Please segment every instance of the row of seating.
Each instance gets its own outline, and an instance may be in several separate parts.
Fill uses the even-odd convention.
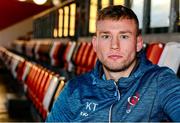
[[[92,69],[95,64],[97,58],[96,57],[96,53],[93,51],[91,42],[83,41],[76,42],[74,41],[69,41],[68,39],[64,39],[54,40],[53,41],[49,39],[50,40],[41,40],[21,41],[17,41],[13,42],[12,46],[14,50],[31,58],[33,58],[38,61],[46,63],[49,63],[49,65],[58,67],[65,70],[70,72],[74,72],[77,75],[88,71]]]
[[[18,82],[22,84],[24,88],[24,91],[26,95],[30,100],[35,108],[42,118],[42,120],[45,120],[47,115],[49,112],[53,103],[54,102],[64,86],[66,81],[65,79],[66,78],[59,75],[35,63],[25,60],[24,58],[17,55],[13,53],[2,47],[0,47],[0,58],[5,64],[8,69],[12,74],[14,78],[18,80]],[[13,84],[18,84],[16,83],[15,83]]]
[[[27,56],[32,57],[30,58],[35,57],[36,60],[39,60],[43,62],[48,62],[53,66],[57,66],[66,70],[67,71],[73,72],[77,75],[81,74],[88,71],[92,69],[95,64],[97,58],[95,53],[92,48],[92,44],[89,42],[85,40],[76,42],[75,41],[71,41],[67,39],[62,39],[51,41],[53,40],[48,39],[46,40],[37,40],[33,41],[33,40],[28,42],[26,41],[16,41],[13,43],[13,47],[17,52],[25,54]],[[148,44],[147,43],[143,46],[145,46],[147,58],[155,64],[157,64],[161,66],[167,66],[171,68],[176,73],[177,73],[180,62],[180,43],[178,42],[169,42],[165,44],[166,43],[158,42],[152,42]]]

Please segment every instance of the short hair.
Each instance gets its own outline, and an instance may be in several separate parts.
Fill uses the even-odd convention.
[[[109,19],[112,20],[128,19],[133,19],[135,21],[137,30],[137,34],[139,34],[139,22],[137,17],[135,13],[130,9],[121,5],[113,5],[109,6],[103,9],[98,12],[97,21]]]

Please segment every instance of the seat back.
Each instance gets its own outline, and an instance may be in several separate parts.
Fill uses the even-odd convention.
[[[22,81],[24,84],[24,91],[26,94],[27,90],[27,82],[26,84],[28,77],[29,76],[32,74],[31,71],[32,67],[32,63],[31,63],[27,61],[25,61],[25,66],[24,71],[22,75]]]
[[[44,108],[48,111],[50,103],[50,102],[52,98],[59,83],[58,76],[53,76],[50,82],[50,84],[46,92],[43,100],[43,104]]]
[[[76,45],[74,50],[72,56],[71,60],[75,67],[76,65],[76,60],[80,49],[82,44],[82,42],[77,42],[77,45]]]
[[[17,67],[17,80],[22,83],[22,78],[25,68],[25,60],[23,59],[22,61],[21,59]]]
[[[171,68],[176,74],[180,65],[180,43],[176,42],[168,42],[165,46],[164,50],[163,50],[162,54],[158,63],[159,66],[166,66],[170,68]]]
[[[94,60],[94,52],[93,47],[91,42],[86,42],[87,44],[84,50],[81,61],[78,65],[77,74],[79,74],[90,71],[94,66],[95,63],[94,62],[96,61],[96,57]]]
[[[54,97],[57,91],[58,94],[59,92],[60,94],[60,92],[64,86],[64,82],[65,78],[63,77],[59,77],[59,75],[56,75],[52,77],[50,84],[45,94],[43,101],[43,111],[42,113],[43,119],[46,119],[47,115],[48,114],[50,110],[52,105],[53,105],[54,101]]]
[[[36,45],[35,42],[31,41],[30,41],[26,43],[25,44],[25,54],[30,57],[33,58],[31,57],[35,57],[34,54],[35,50],[34,52],[35,48]]]
[[[57,66],[62,68],[64,66],[63,59],[63,55],[65,51],[67,45],[66,44],[68,43],[64,42],[55,41],[54,43],[53,41],[52,47],[50,51],[51,65],[53,66]]]
[[[71,65],[73,65],[71,61],[72,55],[75,48],[76,42],[73,41],[69,41],[67,44],[66,50],[65,50],[63,58],[63,62],[66,63],[64,65],[64,69],[68,71],[72,71],[71,70],[73,66]]]
[[[55,93],[54,97],[53,98],[53,102],[55,102],[55,101],[61,92],[63,88],[65,85],[66,81],[64,77],[60,77],[59,80],[60,78],[60,82]]]
[[[149,60],[154,64],[157,64],[160,58],[162,52],[164,48],[164,44],[159,42],[154,42],[148,45],[146,55]]]
[[[41,42],[37,51],[38,57],[37,61],[38,60],[43,61],[43,62],[50,63],[50,55],[49,54],[52,46],[52,42],[48,41],[44,42]]]

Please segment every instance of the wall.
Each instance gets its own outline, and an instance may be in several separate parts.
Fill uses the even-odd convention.
[[[27,33],[32,31],[33,29],[33,17],[32,17],[30,18],[29,18],[20,22],[9,27],[0,31],[0,46],[10,47],[11,46],[11,42],[18,38],[19,36],[23,36],[28,34]]]
[[[158,41],[166,43],[169,42],[180,42],[180,33],[164,33],[160,34],[151,34],[143,35],[143,38],[144,42],[148,43],[151,42]]]

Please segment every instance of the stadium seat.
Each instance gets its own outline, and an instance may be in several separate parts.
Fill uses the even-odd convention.
[[[149,44],[147,48],[146,55],[149,60],[154,64],[157,64],[158,62],[164,47],[164,44],[159,42],[154,42],[150,44]]]
[[[69,41],[67,44],[66,50],[65,51],[63,55],[64,69],[68,71],[71,71],[73,69],[73,65],[71,59],[73,53],[76,45],[76,42],[72,41]]]
[[[42,41],[38,43],[40,44],[39,45],[37,51],[36,50],[37,60],[38,60],[48,63],[50,63],[50,55],[49,54],[52,46],[52,42],[50,41]]]
[[[55,41],[54,43],[53,41],[52,47],[50,51],[51,65],[53,66],[57,66],[62,68],[64,66],[63,59],[63,55],[65,51],[66,47],[66,43],[65,42]]]
[[[30,42],[25,43],[25,52],[26,56],[31,57],[29,58],[34,58],[35,56],[35,52],[34,54],[35,50],[36,43],[32,41],[28,41]]]
[[[25,63],[24,67],[25,65],[24,70],[22,76],[22,81],[24,84],[23,88],[25,93],[27,92],[27,85],[26,81],[29,75],[31,75],[30,72],[33,64],[27,61],[25,61]]]
[[[65,78],[63,77],[59,77],[59,75],[54,75],[51,80],[50,84],[45,94],[43,101],[43,108],[41,114],[42,112],[42,116],[44,120],[45,119],[51,108],[51,106],[54,100],[53,99],[54,96],[57,89],[60,84],[62,88],[64,85]]]
[[[178,72],[178,69],[180,65],[180,43],[176,42],[168,42],[165,46],[164,50],[163,50],[162,54],[158,63],[159,66],[166,66],[170,68],[176,73]]]

